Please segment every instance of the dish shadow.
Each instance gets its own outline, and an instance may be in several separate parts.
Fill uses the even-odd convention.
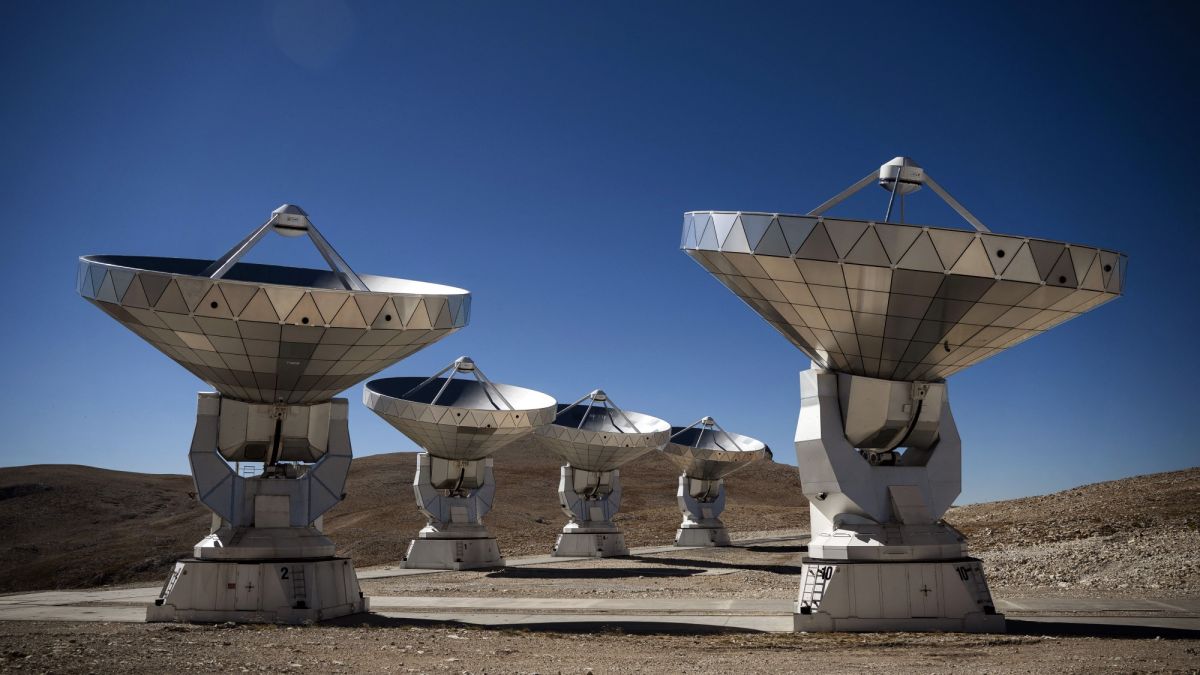
[[[793,575],[797,576],[801,574],[802,568],[797,565],[767,565],[744,563],[740,564],[715,561],[705,561],[675,558],[668,558],[653,556],[631,556],[632,559],[681,567],[707,569],[715,568],[726,569],[737,569],[751,571],[760,571],[783,575]]]
[[[1009,618],[1006,622],[1008,635],[1017,635],[1068,637],[1096,637],[1126,639],[1200,639],[1200,628],[1196,629],[1154,626],[1132,623],[1088,623],[1068,621],[1033,621]],[[1107,620],[1115,622],[1127,617],[1112,617]]]
[[[445,627],[452,626],[470,630],[517,632],[589,633],[606,632],[633,634],[702,634],[725,633],[756,633],[760,631],[738,627],[668,622],[658,622],[651,620],[619,622],[598,618],[593,621],[555,622],[553,615],[548,614],[545,621],[515,625],[481,625],[450,619],[420,619],[408,617],[392,617],[372,613],[345,616],[321,622],[321,626],[392,628],[421,627]]]
[[[808,551],[808,545],[785,545],[775,546],[764,544],[760,545],[750,545],[736,547],[751,552],[776,553],[803,553]]]
[[[527,566],[529,567],[509,567],[486,574],[487,578],[508,579],[603,579],[649,577],[687,577],[702,573],[701,569],[690,570],[662,568],[567,568]]]

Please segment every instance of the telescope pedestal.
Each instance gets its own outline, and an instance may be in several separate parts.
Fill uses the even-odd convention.
[[[731,545],[730,537],[724,523],[719,517],[725,508],[726,496],[722,479],[708,480],[692,478],[685,473],[678,478],[677,500],[683,515],[683,520],[676,534],[675,547],[718,547]]]
[[[280,558],[267,562],[224,562],[212,560],[185,559],[177,562],[155,605],[148,607],[146,621],[151,622],[174,621],[208,623],[238,622],[249,623],[305,624],[367,611],[369,601],[361,593],[352,562],[347,558],[311,559],[292,559]]]
[[[418,464],[413,486],[419,509],[427,518],[427,524],[410,543],[403,566],[407,568],[458,570],[502,568],[505,564],[496,541],[481,520],[491,509],[495,491],[492,459],[472,460],[448,460],[423,453],[418,454]]]
[[[1002,615],[980,612],[981,602],[991,602],[980,562],[970,558],[941,562],[878,562],[816,561],[806,557],[802,567],[802,585],[794,621],[794,631],[802,632],[942,631],[949,632],[1005,632],[1005,621]]]
[[[618,470],[597,472],[577,469],[568,464],[561,467],[559,488],[560,506],[571,519],[558,537],[552,555],[560,557],[604,557],[627,556],[629,552],[620,528],[612,522],[612,517],[618,512],[621,501],[621,489]]]
[[[629,556],[629,551],[622,532],[614,526],[613,531],[605,532],[587,532],[576,530],[571,530],[572,524],[568,524],[558,536],[552,555],[556,557],[592,557],[599,558]]]
[[[194,546],[193,557],[178,561],[154,605],[147,609],[147,621],[307,623],[367,611],[369,603],[360,590],[351,560],[335,556],[335,545],[320,532],[321,515],[344,497],[342,492],[352,456],[348,433],[345,398],[311,406],[250,404],[203,392],[199,397],[197,422],[189,457],[197,496],[214,514],[213,531]],[[248,478],[237,475],[224,458],[268,462],[262,475]],[[281,460],[316,460],[308,465],[277,463]]]
[[[804,494],[809,499],[812,537],[802,568],[802,584],[794,617],[796,631],[933,631],[1004,632],[1004,617],[996,613],[980,562],[967,556],[965,538],[940,518],[961,490],[961,443],[950,410],[944,384],[895,382],[829,372],[815,367],[800,374],[802,404],[795,438]],[[856,444],[884,451],[857,451]],[[899,440],[881,445],[880,437]]]

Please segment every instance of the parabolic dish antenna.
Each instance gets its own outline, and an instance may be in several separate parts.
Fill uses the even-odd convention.
[[[80,259],[78,289],[81,295],[228,398],[251,402],[320,403],[468,324],[471,300],[468,291],[448,286],[387,277],[355,274],[328,244],[299,208],[286,204],[275,211],[271,220],[217,260],[91,254]],[[294,236],[307,233],[331,265],[331,271],[238,262],[255,243],[272,230]],[[280,230],[280,218],[290,218],[299,223]]]
[[[365,387],[364,404],[383,419],[407,436],[434,457],[459,461],[482,460],[502,448],[529,435],[535,428],[551,423],[556,403],[552,397],[534,390],[489,381],[469,357],[463,356],[431,378],[407,377],[385,378],[369,382]],[[477,379],[455,379],[454,374],[474,374]]]
[[[333,395],[466,325],[469,315],[469,293],[453,287],[355,273],[325,239],[301,208],[284,204],[268,220],[217,260],[91,254],[80,259],[77,287],[81,295],[217,390],[201,394],[189,460],[198,499],[220,518],[213,531],[193,548],[193,557],[179,561],[147,617],[151,621],[258,621],[306,623],[367,610],[350,560],[336,557],[335,545],[319,531],[322,514],[342,500],[352,456],[347,421],[347,401]],[[329,265],[329,271],[241,262],[246,253],[272,231],[286,237],[307,235]],[[262,464],[261,475],[247,476],[227,462]]]
[[[1037,238],[994,234],[910,158],[896,157],[805,215],[736,211],[698,211],[684,214],[682,248],[813,360],[811,368],[800,375],[802,402],[795,443],[803,490],[810,503],[812,536],[795,613],[795,630],[882,630],[1003,631],[1005,619],[996,613],[979,561],[968,557],[964,538],[940,520],[961,489],[961,446],[950,408],[944,378],[1122,295],[1127,258],[1116,251]],[[971,231],[903,223],[905,199],[927,186],[972,226]],[[882,220],[831,218],[824,213],[873,182],[889,193]]]
[[[622,410],[602,390],[596,390],[570,404],[560,404],[553,423],[539,428],[536,433],[541,444],[568,463],[561,467],[559,489],[560,505],[570,520],[558,538],[553,552],[555,556],[609,557],[629,554],[621,530],[611,520],[620,508],[621,494],[619,467],[664,445],[670,433],[670,423],[645,414]]]
[[[772,453],[764,443],[748,436],[726,432],[710,417],[705,417],[686,427],[672,427],[670,440],[663,448],[662,453],[683,471],[678,480],[677,499],[684,517],[675,541],[676,546],[728,546],[730,541],[727,529],[720,518],[726,502],[723,478]]]
[[[663,453],[689,477],[710,481],[721,479],[768,455],[769,451],[763,442],[747,436],[726,432],[710,417],[705,417],[687,427],[672,427],[670,441],[663,449]]]
[[[806,215],[729,211],[698,211],[685,214],[681,248],[817,364],[839,372],[895,380],[932,380],[949,376],[1121,295],[1126,256],[1111,250],[1026,237],[891,222],[824,217],[823,213],[849,195],[844,193]],[[920,188],[914,177],[905,187]],[[923,172],[921,181],[934,185]],[[906,170],[916,166],[905,159]],[[881,178],[885,186],[898,184]]]
[[[474,569],[504,566],[497,543],[481,520],[491,508],[495,490],[492,453],[525,438],[553,420],[556,403],[552,397],[530,389],[491,382],[469,357],[461,357],[429,378],[410,377],[386,378],[366,383],[362,402],[371,410],[422,447],[413,486],[419,510],[427,517],[427,524],[409,546],[405,567],[440,569]],[[460,374],[474,379],[455,378]]]
[[[611,471],[663,445],[669,436],[670,424],[647,414],[622,410],[601,390],[595,390],[572,404],[559,404],[553,423],[538,430],[538,438],[544,446],[575,468],[592,472]]]

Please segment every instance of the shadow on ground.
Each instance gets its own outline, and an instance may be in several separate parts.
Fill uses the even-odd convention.
[[[1006,620],[1008,634],[1017,635],[1065,637],[1092,637],[1138,639],[1200,639],[1200,630],[1149,626],[1133,624],[1030,621],[1010,618]],[[1113,617],[1110,621],[1120,621],[1122,617]]]
[[[740,546],[741,549],[752,552],[775,553],[804,553],[808,551],[808,545],[774,545],[765,544],[761,545],[754,545]]]
[[[485,626],[452,620],[391,617],[372,613],[348,616],[321,622],[325,626],[391,628],[418,627],[461,627],[465,629],[533,632],[588,633],[603,631],[636,634],[685,634],[750,633],[757,632],[747,629],[713,625],[643,621],[618,623],[601,619],[583,622],[557,622],[553,614],[547,614],[542,622],[508,626]],[[1200,640],[1200,630],[1156,627],[1124,624],[1024,621],[1019,619],[1009,619],[1007,635],[1059,637],[1076,637],[1155,640]]]
[[[678,569],[643,567],[633,568],[583,568],[509,567],[486,574],[487,578],[511,579],[603,579],[649,577],[687,577],[702,573],[704,569]]]
[[[580,633],[611,632],[633,634],[677,634],[752,633],[757,632],[748,629],[700,624],[689,624],[649,621],[623,622],[618,623],[601,619],[579,622],[557,622],[552,614],[546,615],[544,622],[517,625],[485,626],[452,620],[431,620],[406,617],[391,617],[373,613],[347,616],[321,622],[321,626],[388,628],[431,627],[459,627],[463,629],[527,632]]]
[[[759,571],[782,575],[800,575],[802,568],[797,565],[762,565],[746,563],[730,563],[708,560],[695,560],[680,558],[667,558],[656,556],[632,556],[632,559],[650,563],[656,563],[681,567],[696,568],[703,570],[716,568],[723,569],[736,569],[750,571]]]

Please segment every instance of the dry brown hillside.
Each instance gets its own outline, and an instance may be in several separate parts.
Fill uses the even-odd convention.
[[[1107,594],[1200,596],[1200,467],[1087,485],[1049,495],[953,508],[945,517],[968,536],[971,553],[983,559],[993,590],[1003,594],[1007,592],[1077,595],[1100,590]]]
[[[1096,590],[1155,589],[1185,594],[1200,593],[1200,468],[1089,485],[1050,495],[952,509],[946,518],[970,537],[971,552],[984,558],[994,589]],[[207,532],[211,516],[189,494],[193,486],[187,476],[139,474],[68,465],[0,468],[0,592],[162,580],[173,560],[188,555],[192,544]],[[347,500],[330,512],[324,525],[343,553],[352,556],[359,567],[396,561],[423,521],[415,509],[411,487],[416,455],[396,452],[357,459],[352,468]],[[486,519],[506,555],[547,553],[566,519],[557,506],[558,461],[544,451],[519,446],[496,454],[497,507]],[[795,467],[761,461],[730,478],[726,522],[736,531],[807,528],[808,519]],[[650,454],[623,468],[624,502],[620,518],[631,546],[669,542],[680,517],[675,502],[676,471],[662,455]]]
[[[173,560],[190,554],[191,546],[209,530],[210,514],[189,495],[193,485],[187,476],[139,474],[68,465],[38,465],[0,469],[0,592],[163,580]],[[393,453],[356,459],[351,470],[346,500],[326,516],[325,527],[343,554],[352,555],[359,567],[400,560],[408,541],[425,522],[415,508],[411,485],[416,461],[413,453]],[[558,461],[545,451],[516,446],[496,454],[497,499],[495,509],[486,519],[506,555],[548,553],[566,519],[557,506]],[[763,460],[728,478],[729,498],[724,520],[736,531],[807,527],[807,513],[795,467]],[[653,452],[622,469],[624,496],[620,519],[631,546],[671,542],[680,517],[674,498],[677,472],[666,459]]]
[[[1195,531],[1200,528],[1200,467],[1180,471],[1152,474],[1086,485],[1053,494],[953,508],[945,517],[969,537],[973,550],[984,551],[1002,547],[1034,545],[1152,531]]]
[[[171,475],[153,475],[114,471],[74,465],[39,465],[0,469],[0,591],[90,586],[159,576],[200,537],[210,521],[209,512],[187,494],[193,489],[190,477]]]

